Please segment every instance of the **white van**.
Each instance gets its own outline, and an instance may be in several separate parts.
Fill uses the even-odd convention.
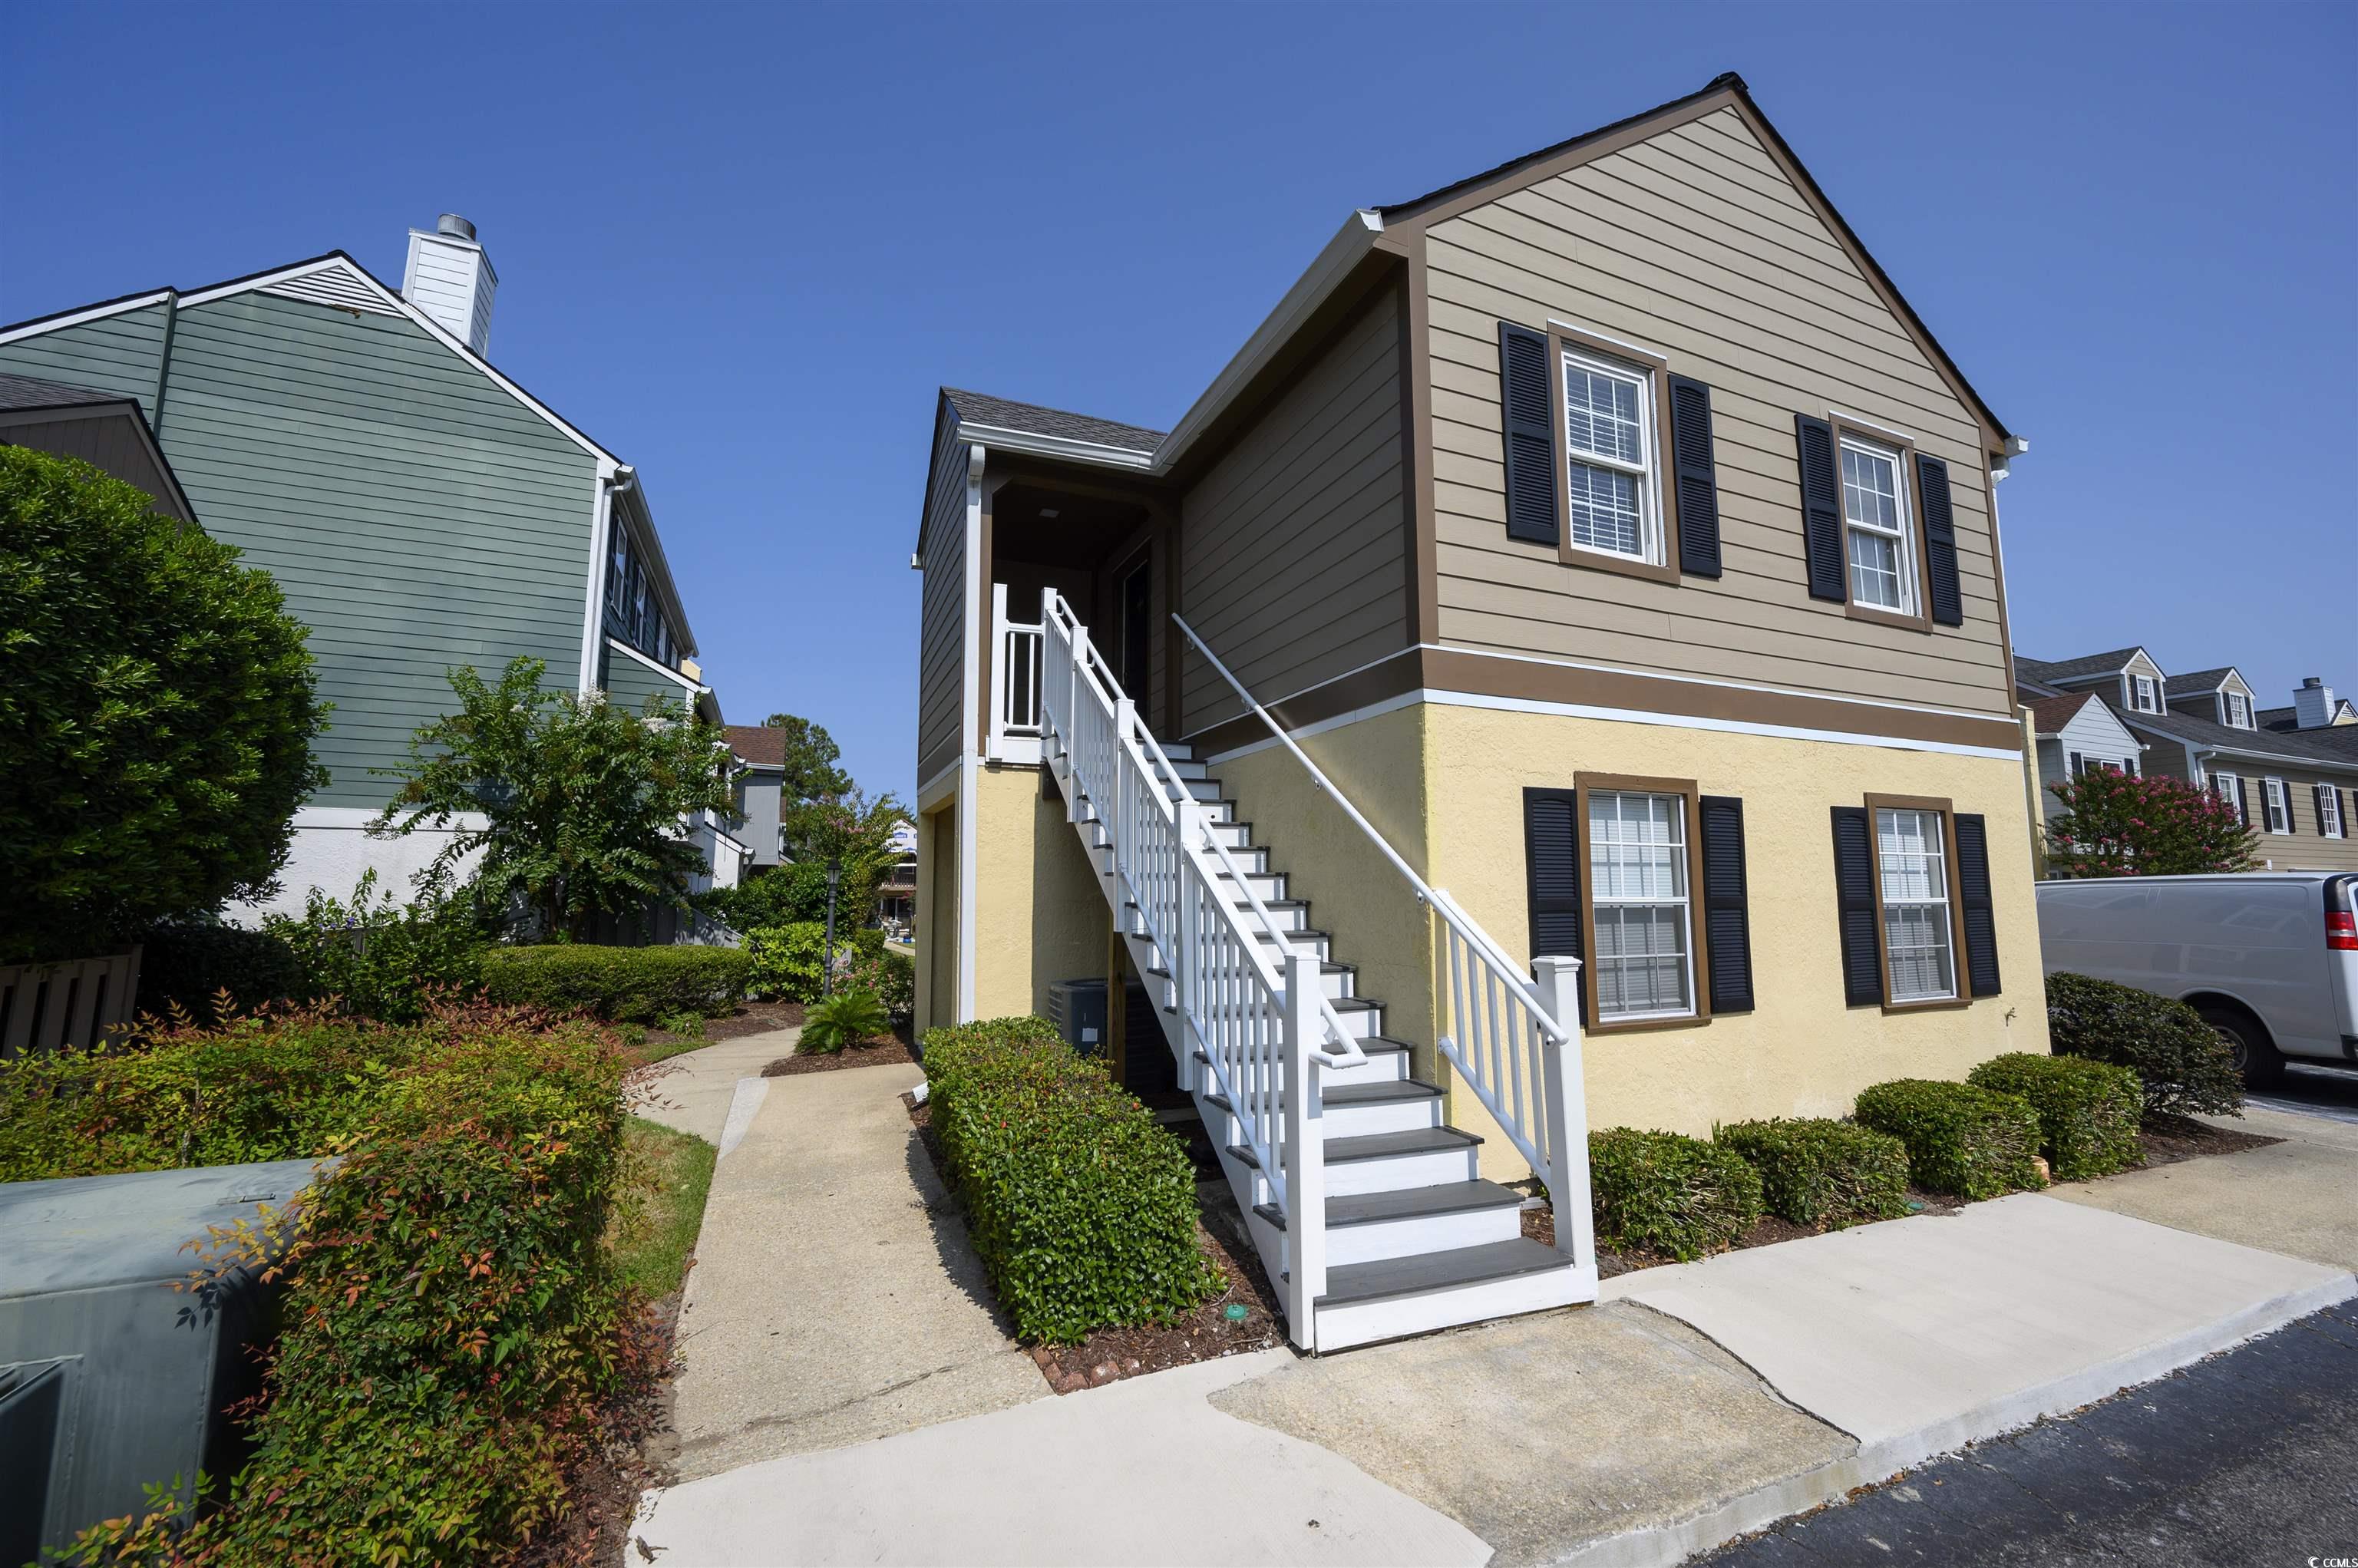
[[[2036,888],[2044,968],[2115,981],[2186,1001],[2230,1040],[2248,1085],[2261,1088],[2281,1078],[2287,1057],[2358,1063],[2358,920],[2353,920],[2358,873],[2298,872],[2077,880],[2041,882]]]

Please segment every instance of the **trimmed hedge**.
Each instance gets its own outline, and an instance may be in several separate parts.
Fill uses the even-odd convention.
[[[568,1476],[598,1449],[600,1410],[617,1391],[654,1373],[643,1308],[612,1274],[601,1244],[623,1155],[622,1059],[609,1036],[577,1022],[535,1029],[529,1015],[473,1005],[396,1028],[308,1012],[157,1033],[140,1050],[0,1063],[0,1138],[11,1178],[340,1153],[341,1163],[264,1229],[218,1234],[198,1273],[263,1263],[275,1231],[288,1287],[260,1396],[243,1411],[254,1455],[192,1524],[180,1506],[92,1524],[67,1556],[73,1563],[221,1568],[260,1563],[456,1564],[505,1560],[563,1516]]]
[[[2094,1060],[2134,1070],[2141,1080],[2146,1113],[2241,1115],[2244,1087],[2230,1048],[2190,1005],[2141,989],[2068,971],[2046,976],[2050,1042],[2055,1054]]]
[[[2030,1104],[2039,1117],[2042,1151],[2055,1180],[2081,1180],[2112,1173],[2140,1162],[2143,1153],[2137,1134],[2143,1113],[2143,1096],[2137,1074],[2129,1069],[2080,1057],[2013,1053],[1985,1061],[1968,1075],[1968,1083],[1982,1088],[2018,1097]]]
[[[482,957],[484,995],[494,1003],[535,1007],[556,1012],[585,1012],[604,1020],[650,1024],[686,1011],[715,1017],[729,1012],[744,995],[753,961],[739,949],[690,945],[626,947],[570,944],[490,949]]]
[[[950,1184],[965,1206],[972,1237],[998,1295],[1025,1338],[1074,1343],[1097,1327],[1169,1322],[1225,1285],[1198,1249],[1194,1171],[1180,1144],[1141,1105],[1113,1083],[1101,1065],[1077,1056],[1044,1019],[1017,1016],[930,1031],[923,1043],[932,1127],[939,1140]]]
[[[1683,1261],[1727,1248],[1759,1219],[1763,1205],[1761,1175],[1736,1151],[1675,1133],[1617,1128],[1589,1135],[1589,1152],[1595,1233],[1599,1245],[1663,1253]]]
[[[744,949],[750,961],[749,993],[762,999],[809,1003],[820,999],[823,989],[826,947],[824,925],[813,922],[759,927],[746,934]]]
[[[1908,1211],[1908,1147],[1896,1137],[1846,1121],[1823,1119],[1772,1119],[1714,1128],[1712,1141],[1740,1154],[1759,1172],[1767,1210],[1790,1222],[1823,1229],[1903,1217]]]
[[[2037,1111],[2024,1099],[1969,1085],[1938,1080],[1901,1079],[1873,1086],[1858,1096],[1855,1110],[1860,1125],[1898,1138],[1907,1148],[1911,1181],[1926,1190],[1978,1200],[2045,1185],[2034,1163],[2041,1137]]]

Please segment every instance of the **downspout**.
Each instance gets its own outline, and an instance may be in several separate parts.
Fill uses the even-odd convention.
[[[969,446],[964,552],[964,625],[958,799],[957,804],[958,843],[958,943],[956,1022],[969,1022],[976,1017],[977,866],[977,799],[979,773],[979,741],[978,717],[979,638],[986,634],[981,625],[980,552],[981,482],[987,450],[980,443]]]
[[[150,421],[150,431],[160,446],[169,368],[176,333],[178,296],[177,289],[168,289],[164,303],[165,325],[160,346]]]

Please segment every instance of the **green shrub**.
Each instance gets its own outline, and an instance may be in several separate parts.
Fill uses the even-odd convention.
[[[278,934],[213,922],[170,924],[144,933],[136,1008],[161,1018],[176,1008],[200,1023],[220,1022],[219,996],[228,991],[230,1013],[248,1012],[267,1003],[301,998],[308,991],[302,964],[286,940]]]
[[[888,1032],[891,1023],[882,1002],[873,992],[860,989],[843,989],[809,1008],[799,1039],[798,1049],[806,1053],[832,1054],[863,1043]]]
[[[705,1017],[700,1013],[692,1011],[682,1011],[666,1016],[656,1021],[656,1027],[664,1032],[683,1039],[701,1040],[704,1034]]]
[[[876,957],[859,958],[844,968],[838,980],[838,988],[864,989],[875,993],[891,1017],[905,1019],[914,1015],[914,963],[906,954],[886,951]]]
[[[815,922],[800,922],[787,925],[756,928],[746,934],[744,951],[751,962],[748,994],[761,999],[808,1003],[821,997],[825,954],[824,925]]]
[[[1589,1135],[1591,1180],[1596,1238],[1601,1246],[1663,1253],[1682,1260],[1725,1249],[1759,1220],[1762,1208],[1762,1181],[1752,1166],[1734,1151],[1675,1133],[1617,1128]]]
[[[2181,1002],[2131,987],[2065,971],[2046,976],[2050,1043],[2057,1054],[2086,1058],[2133,1069],[2141,1080],[2146,1113],[2240,1115],[2244,1088],[2229,1047],[2193,1009]]]
[[[1908,1213],[1909,1161],[1906,1146],[1897,1138],[1846,1121],[1825,1119],[1774,1119],[1715,1128],[1713,1141],[1740,1154],[1760,1173],[1764,1203],[1768,1211],[1792,1223],[1823,1229],[1897,1217]]]
[[[482,956],[484,994],[493,1002],[540,1008],[557,1012],[585,1012],[604,1019],[647,1024],[685,1011],[713,1017],[728,1013],[744,994],[752,967],[747,953],[737,949],[689,945],[634,947],[569,945],[492,948]]]
[[[2137,1134],[2142,1116],[2143,1097],[2137,1075],[2130,1069],[2080,1057],[2013,1053],[1982,1063],[1969,1074],[1968,1082],[1981,1088],[2018,1097],[2031,1105],[2039,1119],[2041,1148],[2055,1180],[2080,1180],[2113,1173],[2139,1162],[2143,1155]]]
[[[470,900],[451,896],[446,876],[431,875],[419,886],[416,899],[405,906],[389,892],[375,894],[376,872],[364,871],[349,904],[330,897],[317,886],[309,890],[304,917],[271,916],[265,929],[286,944],[303,969],[303,997],[360,1016],[406,1023],[422,1017],[437,991],[471,991],[481,985],[482,958],[490,944]]]
[[[1078,1057],[1044,1019],[1007,1018],[931,1031],[924,1043],[932,1125],[940,1141],[950,1182],[965,1206],[975,1243],[1001,1302],[1026,1337],[1070,1344],[1098,1327],[1168,1322],[1224,1286],[1197,1247],[1194,1171],[1178,1141],[1097,1065]]]
[[[11,1178],[340,1153],[292,1215],[217,1238],[201,1271],[258,1265],[276,1237],[288,1288],[261,1397],[246,1413],[254,1456],[191,1529],[172,1540],[155,1519],[120,1519],[85,1531],[73,1560],[229,1567],[257,1563],[457,1564],[504,1560],[561,1516],[568,1475],[597,1448],[600,1406],[622,1385],[654,1370],[635,1300],[615,1279],[601,1246],[618,1184],[626,1113],[620,1087],[624,1063],[605,1035],[579,1024],[533,1030],[524,1015],[475,1005],[399,1028],[313,1012],[161,1033],[142,1050],[0,1063],[0,1162]],[[42,1147],[56,1158],[26,1169]]]
[[[1874,1086],[1859,1094],[1855,1109],[1859,1124],[1898,1138],[1907,1146],[1911,1181],[1922,1189],[1977,1200],[2044,1185],[2033,1162],[2040,1142],[2037,1111],[2024,1099],[1966,1084],[1907,1078]]]

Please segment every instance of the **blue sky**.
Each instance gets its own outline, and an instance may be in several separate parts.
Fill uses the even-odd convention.
[[[538,6],[277,8],[17,6],[0,85],[0,321],[166,284],[202,285],[340,246],[397,285],[407,228],[455,210],[476,221],[501,276],[492,358],[642,471],[710,674],[732,721],[785,708],[826,723],[869,788],[912,789],[916,575],[908,570],[936,385],[958,384],[1164,428],[1176,419],[1351,209],[1409,196],[1738,72],[1859,233],[2029,451],[2001,492],[2014,635],[2023,653],[2050,658],[2143,641],[2168,669],[2235,662],[2272,704],[2310,673],[2357,694],[2358,143],[2347,115],[2358,6]]]

